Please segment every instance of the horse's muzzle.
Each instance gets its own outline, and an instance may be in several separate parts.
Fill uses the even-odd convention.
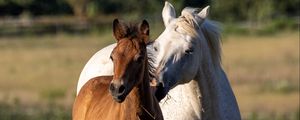
[[[126,90],[125,86],[121,84],[117,84],[111,83],[109,87],[109,90],[115,101],[120,103],[124,101],[125,97],[125,90]]]

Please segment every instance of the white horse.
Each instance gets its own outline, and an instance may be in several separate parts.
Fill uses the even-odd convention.
[[[193,119],[226,120],[237,120],[241,119],[238,105],[228,80],[221,66],[220,34],[219,29],[213,22],[206,19],[209,6],[201,10],[194,8],[185,8],[181,13],[181,15],[177,19],[174,7],[170,3],[166,2],[162,13],[163,15],[163,20],[166,28],[162,34],[155,40],[152,46],[156,53],[156,60],[154,66],[157,70],[158,77],[163,83],[166,95],[160,102],[160,105],[165,119],[171,120],[189,120]]]
[[[208,12],[208,8],[203,9],[202,11],[198,13],[198,9],[186,8],[182,11],[182,15],[178,18],[176,18],[174,7],[170,3],[166,2],[163,11],[163,18],[166,28],[164,32],[159,37],[152,45],[147,47],[156,60],[152,64],[158,69],[157,76],[164,85],[165,96],[160,103],[161,108],[165,119],[170,120],[214,119],[223,119],[236,120],[240,119],[240,113],[233,93],[226,76],[221,67],[220,62],[220,53],[219,42],[220,35],[217,27],[208,20],[205,20]],[[83,85],[91,78],[103,75],[113,75],[113,65],[109,58],[110,53],[115,46],[115,43],[109,46],[98,51],[88,62],[82,71],[78,82],[77,93],[78,93]]]

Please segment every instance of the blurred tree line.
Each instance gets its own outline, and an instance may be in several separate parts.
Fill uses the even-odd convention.
[[[53,15],[68,14],[72,14],[73,12],[73,10],[67,1],[63,0],[0,0],[0,16],[18,16],[24,13],[29,14],[33,15],[31,16],[48,15]]]
[[[109,16],[115,16],[132,19],[143,18],[154,21],[161,21],[161,11],[164,5],[164,0],[0,0],[0,18],[10,17],[19,18],[23,16],[34,18],[40,16],[74,16],[82,21],[89,21],[88,23],[92,23],[91,21],[111,21]],[[214,20],[220,21],[223,23],[229,23],[233,24],[242,22],[247,23],[248,26],[253,27],[268,24],[272,21],[275,27],[279,27],[285,26],[291,22],[294,27],[299,24],[299,12],[300,0],[225,0],[169,0],[174,6],[179,16],[182,9],[187,6],[202,8],[208,5],[211,6],[210,18]],[[274,29],[274,27],[269,27],[269,29]]]
[[[0,0],[0,16],[18,16],[25,12],[33,16],[48,15],[74,15],[78,17],[92,17],[96,16],[100,14],[104,15],[111,14],[137,14],[141,15],[146,14],[151,14],[156,12],[160,12],[164,4],[164,0],[128,0],[124,1],[120,0]],[[229,21],[238,21],[249,20],[262,21],[270,19],[274,17],[281,16],[299,16],[299,0],[225,0],[227,1],[219,0],[169,0],[175,7],[178,13],[185,6],[199,7],[203,7],[207,5],[211,5],[213,11],[212,17],[216,19],[224,20]]]
[[[231,21],[250,20],[254,20],[261,21],[271,19],[275,17],[284,16],[299,16],[299,9],[300,1],[298,0],[229,0],[225,2],[223,2],[220,0],[215,0],[214,3],[214,13],[215,17],[220,18]]]

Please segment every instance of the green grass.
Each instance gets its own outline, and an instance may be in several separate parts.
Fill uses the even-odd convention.
[[[233,89],[235,93],[244,119],[248,118],[262,120],[272,120],[274,116],[283,116],[295,113],[295,111],[299,111],[299,37],[297,32],[293,32],[289,33],[275,34],[271,36],[229,36],[225,38],[225,42],[223,44],[223,65],[232,84]],[[295,119],[291,118],[287,118],[290,119]]]
[[[32,106],[21,105],[20,103],[16,102],[14,104],[10,104],[3,102],[1,102],[0,107],[0,112],[1,120],[70,120],[71,118],[71,112],[70,107],[64,107],[61,105],[55,104],[53,102],[43,106],[39,105],[30,105]]]
[[[53,35],[34,36],[12,37],[0,37],[0,62],[1,66],[0,73],[0,120],[37,120],[42,119],[51,120],[70,119],[71,113],[71,108],[74,100],[77,82],[80,72],[87,61],[96,51],[109,44],[114,42],[111,31],[109,30],[100,33],[95,33],[76,35],[61,34]],[[242,36],[228,35],[224,37],[223,48],[223,66],[229,78],[239,104],[243,119],[250,120],[299,120],[299,37],[297,32],[277,34],[270,36]],[[156,30],[161,25],[154,25],[151,38],[155,39],[162,30]]]
[[[299,120],[299,109],[297,110],[292,112],[286,113],[272,113],[272,112],[269,114],[267,114],[255,112],[249,113],[251,114],[247,116],[246,120]]]

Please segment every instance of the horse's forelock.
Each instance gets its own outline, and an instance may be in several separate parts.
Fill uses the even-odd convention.
[[[192,12],[197,9],[188,8],[190,9],[186,9],[182,10],[187,12],[184,12],[183,12],[182,16],[181,16],[178,18],[176,23],[175,23],[178,28],[182,28],[183,32],[187,35],[189,35],[192,39],[200,41],[200,44],[203,44],[204,41],[199,39],[204,38],[207,43],[208,47],[210,50],[210,54],[214,63],[214,65],[219,65],[221,62],[221,50],[220,40],[221,36],[220,33],[220,29],[217,25],[216,23],[206,19],[206,20],[203,21],[203,23],[195,23],[197,22],[195,17],[193,13],[188,13],[188,12]],[[203,37],[200,37],[200,31],[203,35]],[[204,52],[207,50],[203,50]]]

